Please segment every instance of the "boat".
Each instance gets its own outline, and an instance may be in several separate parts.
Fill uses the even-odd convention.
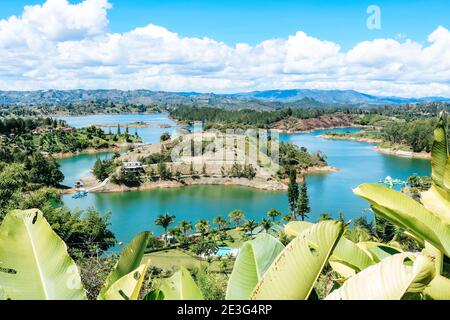
[[[72,196],[72,198],[77,199],[83,198],[87,196],[89,192],[84,189],[80,189],[77,193]]]
[[[395,186],[406,186],[408,182],[400,179],[393,179],[392,177],[388,176],[384,179],[385,180],[381,179],[378,181],[380,182],[378,183],[383,184],[391,188],[392,188]]]

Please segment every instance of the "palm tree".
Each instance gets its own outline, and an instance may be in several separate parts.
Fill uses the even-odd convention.
[[[273,225],[273,221],[272,221],[269,219],[263,219],[260,223],[260,225],[266,233],[268,232]]]
[[[244,213],[240,210],[235,210],[231,212],[230,212],[228,216],[232,222],[236,223],[238,226],[240,223],[244,218]]]
[[[164,236],[165,246],[167,246],[167,230],[170,225],[174,222],[175,216],[168,213],[163,214],[165,215],[159,215],[155,221],[155,224],[164,228]]]
[[[217,224],[218,225],[220,230],[223,230],[228,224],[228,223],[223,216],[218,216],[214,218],[213,223]]]
[[[254,220],[248,220],[243,226],[244,230],[251,233],[250,234],[251,236],[253,235],[253,231],[258,225],[256,221]]]
[[[273,208],[271,209],[267,212],[267,214],[271,219],[272,217],[272,221],[275,222],[275,219],[282,213],[277,210]]]
[[[179,227],[176,227],[172,228],[168,230],[168,234],[174,237],[175,238],[179,237],[182,233],[181,229]]]
[[[332,220],[332,217],[330,213],[324,213],[320,214],[320,215],[317,220],[317,223],[322,221],[331,220]]]
[[[287,222],[285,223],[289,223],[291,220],[292,216],[289,214],[285,215],[282,216],[282,221]]]
[[[219,238],[220,232],[217,228],[213,228],[209,231],[209,235],[207,235],[211,238],[209,239],[217,240]]]
[[[193,227],[191,222],[186,220],[182,220],[179,225],[180,230],[182,231],[184,236],[188,235],[187,234],[187,231],[192,230]]]
[[[196,223],[195,227],[197,231],[198,232],[199,232],[203,235],[208,232],[210,226],[208,221],[203,219],[201,219]]]

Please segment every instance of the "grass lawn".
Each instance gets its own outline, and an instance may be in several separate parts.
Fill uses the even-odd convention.
[[[180,266],[183,266],[190,269],[208,265],[207,261],[198,259],[178,249],[169,249],[167,250],[145,254],[144,257],[145,262],[150,259],[150,265],[160,268],[164,270],[178,270]],[[231,248],[240,248],[245,241],[246,241],[243,237],[243,231],[232,229],[225,232],[228,234],[235,240],[233,241],[226,241],[224,246]],[[215,271],[220,271],[219,262],[215,258],[211,263],[210,268]]]
[[[176,249],[169,249],[171,250],[162,251],[146,254],[144,257],[144,261],[151,260],[150,265],[166,270],[178,269],[181,265],[187,268],[192,268],[199,267],[203,262],[187,254],[180,250]]]
[[[232,229],[225,232],[235,240],[233,241],[226,241],[226,247],[233,248],[240,248],[246,240],[244,239],[243,238],[243,231],[241,231],[236,229]]]

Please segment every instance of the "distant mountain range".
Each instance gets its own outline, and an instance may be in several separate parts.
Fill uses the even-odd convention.
[[[418,103],[429,102],[449,102],[450,98],[438,97],[410,98],[388,97],[377,96],[366,94],[352,90],[325,90],[303,89],[295,89],[291,90],[278,90],[258,91],[247,93],[243,93],[235,94],[234,96],[242,98],[248,98],[259,99],[265,101],[273,101],[290,102],[308,98],[313,99],[321,103],[338,104],[373,104],[377,105],[388,104]]]
[[[314,107],[356,105],[363,106],[372,106],[390,104],[419,103],[428,102],[450,102],[450,98],[438,97],[410,98],[386,97],[370,95],[351,90],[325,90],[295,89],[293,90],[272,90],[230,94],[223,94],[188,92],[167,92],[144,90],[123,91],[119,90],[71,90],[63,91],[59,90],[33,91],[0,91],[0,105],[73,105],[92,102],[97,103],[107,103],[155,105],[167,107],[172,107],[180,105],[188,105],[209,106],[231,108],[249,108],[267,110],[289,106],[296,107]]]

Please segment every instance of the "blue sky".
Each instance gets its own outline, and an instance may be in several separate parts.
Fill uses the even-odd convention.
[[[339,43],[343,49],[349,49],[364,40],[371,40],[377,38],[395,38],[401,35],[424,44],[428,35],[440,25],[450,29],[450,0],[415,0],[411,1],[401,0],[325,0],[319,1],[315,0],[226,0],[222,1],[200,0],[111,0],[113,7],[108,14],[110,22],[109,29],[114,32],[125,32],[137,27],[151,23],[162,26],[183,36],[194,37],[207,37],[233,45],[240,42],[248,43],[253,45],[267,39],[280,37],[284,38],[300,30],[314,37]],[[43,4],[44,0],[1,0],[0,18],[6,18],[12,15],[20,15],[25,4]],[[366,28],[367,6],[375,4],[381,8],[382,16],[382,30],[370,30]],[[82,1],[70,1],[70,3],[78,3]]]
[[[411,97],[440,96],[450,97],[450,0],[418,0],[412,1],[390,0],[306,0],[302,1],[272,0],[185,1],[177,0],[1,0],[0,13],[0,90],[73,89],[140,89],[228,93],[275,89],[298,89],[355,90],[374,95]],[[367,27],[368,7],[374,4],[381,10],[381,29],[372,30]]]

